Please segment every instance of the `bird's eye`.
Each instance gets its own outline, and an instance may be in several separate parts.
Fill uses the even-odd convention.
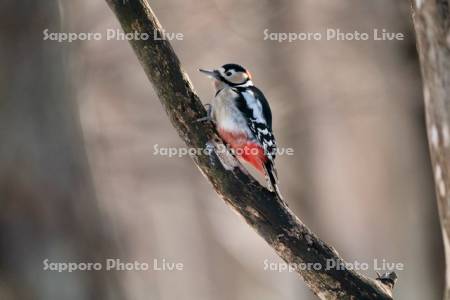
[[[231,76],[233,74],[229,71],[228,71],[224,74],[227,76]]]

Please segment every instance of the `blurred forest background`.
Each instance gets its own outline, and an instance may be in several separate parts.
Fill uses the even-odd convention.
[[[44,42],[42,31],[47,27],[52,32],[102,32],[120,26],[103,0],[2,1],[0,36],[0,290],[0,299],[195,299],[236,300],[315,299],[296,273],[264,271],[264,261],[281,262],[272,249],[221,201],[188,157],[178,158],[154,155],[154,147],[184,147],[171,125],[127,41],[79,41],[71,43]],[[252,71],[255,84],[264,91],[271,104],[274,117],[274,130],[280,146],[294,148],[295,155],[278,157],[278,166],[281,188],[295,213],[317,234],[336,248],[346,260],[372,263],[374,259],[404,263],[395,292],[395,299],[441,299],[444,277],[444,262],[425,130],[420,74],[408,1],[370,0],[327,1],[323,0],[283,1],[151,0],[150,4],[167,32],[183,33],[184,40],[171,42],[204,103],[213,97],[212,83],[196,71],[199,67],[212,68],[229,62],[240,63]],[[154,258],[184,263],[184,270],[179,272],[85,272],[63,273],[43,271],[43,261],[99,261],[108,257],[151,263]],[[339,28],[343,31],[371,32],[375,28],[405,33],[405,41],[303,41],[289,42],[264,41],[265,28],[272,32],[323,32],[328,28]],[[375,271],[371,269],[364,273],[375,278]]]

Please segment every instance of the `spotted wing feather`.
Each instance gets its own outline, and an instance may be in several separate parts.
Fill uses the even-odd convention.
[[[252,133],[254,138],[264,149],[267,159],[264,166],[272,189],[276,189],[277,177],[277,173],[274,164],[274,159],[275,161],[277,147],[275,138],[272,131],[272,119],[271,110],[267,100],[261,91],[257,87],[251,86],[253,87],[239,88],[235,89],[239,95],[236,100],[236,104],[238,108],[246,118],[248,127]]]

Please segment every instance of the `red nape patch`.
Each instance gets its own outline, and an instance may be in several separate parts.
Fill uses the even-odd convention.
[[[267,157],[265,155],[264,150],[259,144],[252,142],[248,142],[246,134],[242,132],[238,133],[234,133],[220,129],[218,131],[222,139],[233,149],[236,156],[244,160],[253,166],[259,171],[264,174],[264,164],[267,160]]]

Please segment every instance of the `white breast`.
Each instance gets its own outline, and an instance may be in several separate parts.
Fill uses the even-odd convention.
[[[224,130],[235,132],[245,132],[249,136],[251,136],[251,132],[247,125],[246,121],[237,107],[235,100],[238,96],[238,94],[230,88],[226,87],[219,92],[214,99],[212,104],[213,106],[213,116],[218,127]]]

